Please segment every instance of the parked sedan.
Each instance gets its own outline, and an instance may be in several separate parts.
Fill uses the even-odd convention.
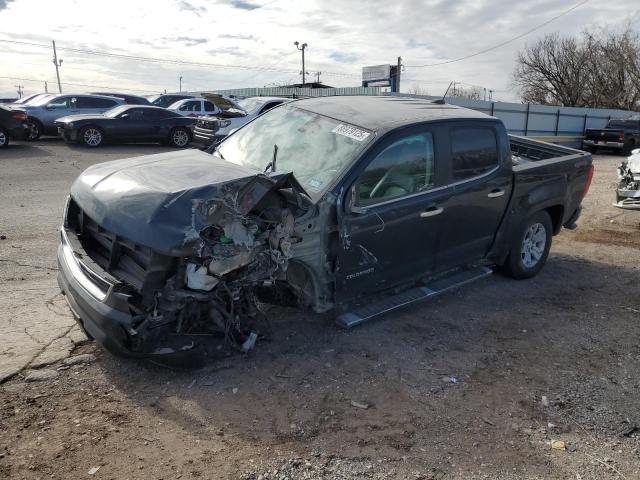
[[[38,138],[43,134],[56,134],[55,120],[66,115],[83,114],[97,114],[102,113],[116,106],[124,104],[123,100],[119,98],[86,94],[75,95],[71,94],[58,94],[60,95],[46,96],[32,103],[30,102],[23,107],[28,116],[28,123],[31,130],[30,139],[34,140]]]
[[[195,120],[177,115],[173,112],[163,108],[151,106],[127,105],[116,107],[102,114],[90,115],[72,115],[57,119],[55,123],[58,131],[65,141],[79,143],[88,147],[97,147],[102,145],[106,142],[121,143],[145,143],[149,142],[166,143],[175,147],[185,147],[191,142],[191,128]]]
[[[10,139],[23,140],[28,138],[29,128],[27,125],[27,114],[22,110],[15,109],[4,105],[0,105],[0,148],[4,148],[8,146]]]
[[[190,98],[177,101],[167,108],[181,115],[195,118],[202,115],[214,115],[219,114],[222,110],[212,102],[204,99],[205,98]]]

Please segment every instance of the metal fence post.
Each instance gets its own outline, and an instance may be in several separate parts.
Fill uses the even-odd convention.
[[[530,109],[530,103],[527,103],[527,107],[526,114],[525,122],[524,135],[527,136],[528,134],[529,115]]]
[[[495,102],[492,102],[491,107],[491,114],[489,115],[494,116],[494,114]]]
[[[559,128],[560,110],[560,109],[557,110],[556,119],[555,132],[555,136],[558,136]]]
[[[586,127],[588,114],[585,114],[584,117],[582,132],[583,135],[586,130]]]

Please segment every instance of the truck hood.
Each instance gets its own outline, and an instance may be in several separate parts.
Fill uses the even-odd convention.
[[[291,186],[301,193],[305,193],[291,173],[267,176],[258,171],[228,162],[220,158],[195,149],[190,149],[103,163],[90,167],[79,176],[71,187],[71,196],[83,212],[107,231],[167,255],[186,255],[190,250],[189,239],[194,240],[194,234],[207,225],[194,225],[194,211],[195,205],[223,199],[235,193],[242,208],[239,213],[246,214],[269,190]]]

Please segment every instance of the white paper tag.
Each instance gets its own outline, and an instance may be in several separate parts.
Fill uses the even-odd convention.
[[[352,126],[343,124],[340,124],[332,130],[333,133],[345,136],[353,139],[358,141],[362,141],[366,139],[371,133],[357,127]]]

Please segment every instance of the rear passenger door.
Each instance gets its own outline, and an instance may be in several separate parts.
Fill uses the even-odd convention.
[[[442,271],[482,259],[488,252],[493,242],[494,236],[503,217],[511,192],[512,181],[509,145],[500,145],[507,137],[497,126],[489,123],[485,126],[477,126],[477,123],[471,124],[458,123],[449,127],[447,136],[450,159],[448,163],[448,185],[446,189],[446,196],[439,205],[443,210],[443,227],[438,249],[436,269]]]

